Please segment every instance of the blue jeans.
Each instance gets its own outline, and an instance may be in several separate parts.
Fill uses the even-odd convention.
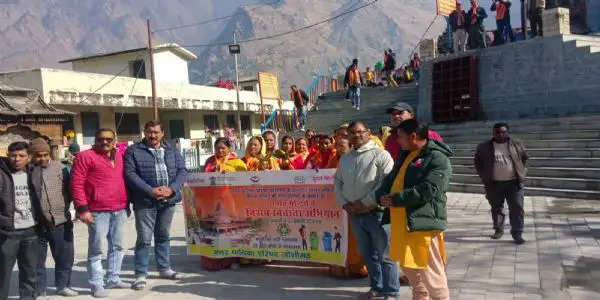
[[[358,247],[369,274],[370,284],[372,289],[387,296],[394,296],[398,294],[400,287],[397,264],[389,258],[389,234],[390,230],[389,225],[382,225],[383,212],[374,211],[369,213],[351,216],[352,228],[357,240]]]
[[[505,19],[496,21],[497,23],[498,40],[497,44],[501,45],[502,44],[506,43],[509,39],[511,34],[510,34],[509,30],[512,31],[509,24],[507,19],[505,18]]]
[[[102,287],[103,283],[104,271],[102,263],[102,242],[105,237],[108,241],[108,253],[107,262],[108,266],[107,277],[107,282],[114,283],[121,281],[119,275],[124,254],[123,249],[123,234],[124,224],[127,218],[126,209],[117,211],[111,212],[92,212],[94,222],[88,226],[89,237],[88,240],[88,257],[87,268],[89,285],[96,287]]]
[[[148,269],[150,251],[153,235],[155,244],[154,250],[157,267],[159,272],[170,270],[170,235],[169,233],[175,209],[174,205],[137,209],[135,211],[137,238],[135,250],[135,269],[136,277],[146,277]]]
[[[349,90],[349,95],[352,102],[352,105],[356,107],[360,107],[360,88],[358,87],[350,87]]]
[[[301,107],[303,108],[296,108],[297,118],[298,116],[298,121],[300,128],[300,129],[304,129],[306,125],[307,121],[307,115],[306,106]]]

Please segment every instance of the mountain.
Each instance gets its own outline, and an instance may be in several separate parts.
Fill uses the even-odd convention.
[[[240,5],[243,0],[117,0],[2,0],[0,6],[0,71],[38,67],[42,66],[57,67],[59,60],[90,54],[116,51],[145,46],[147,42],[146,19],[150,18],[155,29],[185,24],[229,14]],[[163,31],[156,35],[157,42],[169,41],[181,43],[214,39],[224,25],[223,21],[209,24],[173,31]],[[62,64],[62,68],[70,67]]]
[[[356,56],[359,60],[359,66],[363,69],[367,66],[373,67],[376,62],[382,59],[384,49],[393,48],[397,54],[398,63],[407,63],[416,43],[435,16],[435,1],[411,0],[380,0],[373,5],[310,29],[277,38],[242,43],[239,58],[240,77],[253,76],[259,71],[280,73],[283,95],[287,94],[288,87],[292,84],[305,88],[309,85],[313,74],[341,74]],[[328,1],[316,0],[287,0],[275,5],[248,6],[237,10],[236,17],[231,19],[220,35],[214,40],[214,44],[231,42],[233,30],[239,33],[239,40],[254,39],[284,32],[321,21],[372,1],[369,0],[332,0]],[[192,62],[190,68],[192,82],[201,83],[211,82],[221,78],[233,78],[234,70],[233,58],[228,53],[227,46],[212,46],[204,49],[199,56],[201,59]],[[428,36],[436,36],[444,29],[444,21],[439,17],[432,27]]]

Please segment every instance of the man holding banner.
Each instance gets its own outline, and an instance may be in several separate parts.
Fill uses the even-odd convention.
[[[385,176],[392,171],[394,162],[390,154],[376,145],[370,138],[370,131],[361,121],[351,123],[348,130],[354,150],[340,158],[339,166],[335,176],[335,188],[336,200],[349,214],[352,227],[358,241],[358,247],[368,270],[371,290],[366,294],[366,299],[371,299],[382,296],[386,299],[396,299],[400,288],[397,265],[389,257],[388,253],[389,247],[389,225],[385,228],[381,225],[383,217],[383,210],[378,205],[374,196],[374,190]]]

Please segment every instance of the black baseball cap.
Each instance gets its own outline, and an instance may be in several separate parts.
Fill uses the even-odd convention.
[[[397,102],[391,107],[387,109],[387,113],[390,114],[395,110],[402,111],[407,111],[411,113],[414,113],[412,106],[407,103],[403,102]]]

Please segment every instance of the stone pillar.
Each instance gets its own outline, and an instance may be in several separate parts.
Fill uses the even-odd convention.
[[[433,59],[437,57],[437,39],[425,39],[420,43],[419,50],[419,54],[422,61]]]
[[[543,12],[543,29],[544,37],[547,37],[560,35],[571,34],[570,29],[570,14],[568,8],[557,7],[559,8],[548,9]]]

